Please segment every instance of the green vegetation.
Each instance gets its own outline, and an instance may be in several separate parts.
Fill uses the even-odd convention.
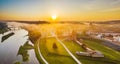
[[[99,40],[93,39],[95,40],[88,39],[84,39],[83,42],[85,44],[89,47],[95,50],[98,50],[102,52],[102,53],[106,56],[102,58],[98,58],[92,57],[82,56],[76,55],[76,53],[74,52],[79,51],[83,51],[84,53],[85,49],[84,49],[75,42],[74,41],[66,40],[62,42],[67,46],[67,47],[73,54],[75,56],[79,59],[80,62],[82,62],[82,64],[119,64],[120,62],[120,53],[114,50],[103,45],[97,42],[102,42]],[[39,40],[39,47],[44,58],[51,64],[76,64],[76,63],[72,58],[66,51],[60,43],[54,38],[43,38]],[[44,63],[40,57],[41,56],[38,56],[40,60],[39,61],[43,63]],[[39,54],[40,53],[36,54],[39,55]]]
[[[30,30],[26,29],[29,32],[28,37],[29,35],[29,39],[34,45],[35,46],[30,45],[27,40],[27,42],[25,42],[25,44],[20,46],[19,50],[17,55],[21,55],[24,62],[29,61],[29,56],[28,51],[32,49],[34,49],[36,57],[38,60],[40,64],[45,64],[45,63],[41,57],[40,55],[40,51],[41,53],[48,63],[53,64],[77,64],[75,60],[71,57],[61,44],[53,37],[47,38],[42,38],[43,35],[41,33],[39,29],[41,28],[31,28]],[[119,64],[120,62],[120,52],[119,52],[100,43],[100,42],[104,42],[103,41],[91,38],[92,37],[88,37],[88,35],[86,33],[87,29],[80,26],[81,27],[80,28],[84,29],[82,33],[81,35],[80,33],[80,35],[73,32],[72,35],[73,40],[74,38],[74,37],[78,36],[77,39],[81,38],[83,40],[82,43],[83,43],[88,47],[94,50],[97,50],[101,52],[106,56],[102,58],[89,57],[85,56],[80,56],[75,53],[78,51],[85,52],[85,49],[84,49],[79,45],[75,42],[69,39],[70,40],[64,40],[63,42],[72,53],[82,64]],[[3,36],[2,38],[2,42],[9,38],[10,36],[14,35],[14,33],[10,33],[8,34]],[[0,34],[5,33],[3,32],[7,32],[8,28],[3,29],[1,26],[0,30]],[[63,31],[61,30],[56,33],[61,36],[62,31],[63,32],[64,32],[68,31],[63,29]],[[20,62],[16,62],[15,64],[20,64]],[[79,27],[79,26],[74,26],[74,28]],[[45,31],[42,32],[46,32],[47,30],[46,30]],[[49,33],[49,27],[48,30]],[[47,28],[45,28],[45,29],[48,29]],[[67,27],[66,29],[68,29]],[[75,30],[77,30],[76,28]],[[46,34],[48,35],[50,34]],[[66,25],[65,26],[66,28]],[[69,34],[69,31],[68,32]]]
[[[53,49],[57,49],[58,48],[56,44],[57,43],[53,43]]]
[[[28,30],[29,33],[28,34],[30,41],[33,43],[37,41],[40,36],[41,38],[41,33],[38,31]]]
[[[51,64],[76,64],[76,63],[72,58],[66,51],[60,43],[54,38],[49,38],[45,39],[42,39],[39,41],[40,45],[40,49],[42,54],[47,61]],[[56,49],[53,48],[54,44],[57,44],[54,46],[58,46],[57,47]]]
[[[10,29],[7,24],[8,23],[0,22],[0,34],[2,34],[10,30]]]
[[[13,64],[22,64],[20,62],[16,62]]]
[[[115,50],[105,46],[99,43],[102,41],[96,40],[92,40],[88,39],[90,40],[86,39],[82,42],[84,43],[89,47],[93,49],[101,51],[105,56],[105,58],[110,60],[112,62],[119,64],[120,62],[120,52],[119,52]]]
[[[79,56],[74,53],[77,51],[84,51],[86,50],[82,49],[83,48],[76,43],[77,42],[69,41],[64,41],[64,43],[73,54],[84,64],[115,64],[120,62],[118,61],[117,61],[108,57],[106,57],[106,54],[104,58],[96,58],[84,56]],[[109,54],[110,52],[114,52],[113,53],[117,51],[113,51],[109,50],[110,51],[105,53]],[[93,47],[98,47],[99,49],[99,45],[100,44],[96,45]],[[92,44],[90,45],[89,44],[86,46],[90,47],[88,46],[92,46]],[[104,47],[102,44],[100,48]],[[95,48],[94,48],[96,50],[100,50]],[[93,43],[97,43],[95,42],[93,41]],[[117,55],[119,55],[118,53]],[[88,43],[89,43],[89,42],[88,41]],[[101,52],[102,52],[102,51],[101,50]],[[119,59],[118,58],[118,60],[119,60]]]
[[[40,56],[38,46],[39,41],[38,43],[37,41],[34,45],[34,49],[36,57],[40,64],[46,64],[44,62]]]
[[[6,35],[2,36],[2,38],[1,42],[5,41],[5,40],[14,35],[14,33],[12,32]]]
[[[29,61],[29,57],[28,50],[34,49],[34,47],[28,43],[28,41],[22,46],[20,46],[19,50],[17,55],[22,55],[23,62],[24,61]]]

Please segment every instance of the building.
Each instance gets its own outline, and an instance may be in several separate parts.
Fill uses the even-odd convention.
[[[76,52],[77,55],[87,56],[94,57],[104,57],[104,56],[100,51],[94,50],[96,51],[84,52]]]
[[[120,36],[115,36],[113,37],[114,41],[119,42],[120,42]]]

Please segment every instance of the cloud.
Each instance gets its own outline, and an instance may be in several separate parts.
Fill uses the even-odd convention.
[[[120,0],[92,0],[88,2],[82,4],[83,8],[84,9],[88,11],[98,11],[110,9],[115,8],[120,8]]]

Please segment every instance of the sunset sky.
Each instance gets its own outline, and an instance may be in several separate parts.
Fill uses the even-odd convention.
[[[3,20],[45,20],[50,21],[52,15],[56,15],[57,17],[57,19],[55,20],[62,21],[87,21],[85,20],[90,21],[94,21],[111,20],[116,20],[120,19],[120,0],[0,0],[0,19]]]

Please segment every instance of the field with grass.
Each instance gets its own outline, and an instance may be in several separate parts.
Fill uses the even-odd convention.
[[[120,62],[120,52],[117,51],[103,45],[98,42],[102,42],[99,40],[94,40],[88,39],[84,39],[83,43],[86,44],[89,48],[93,48],[92,49],[101,51],[105,56],[106,57],[100,58],[96,58],[92,57],[82,56],[76,55],[76,53],[74,52],[79,51],[84,51],[82,52],[86,51],[79,45],[74,41],[70,40],[72,41],[68,40],[62,40],[61,38],[61,40],[65,45],[72,53],[82,64],[119,64]],[[77,64],[75,60],[68,54],[64,48],[56,39],[57,38],[51,37],[49,38],[43,38],[38,41],[39,45],[39,49],[40,49],[43,56],[46,60],[48,63],[53,64]]]
[[[39,41],[40,45],[39,43],[39,47],[41,51],[41,52],[46,60],[51,64],[76,64],[76,63],[72,58],[66,51],[60,43],[59,45],[59,42],[54,38],[49,38],[45,39],[40,39]],[[55,49],[53,45],[54,43],[57,47]]]
[[[119,64],[120,62],[120,52],[119,52],[115,50],[105,46],[99,43],[102,41],[96,40],[92,39],[94,40],[87,39],[83,41],[85,42],[84,43],[89,47],[93,49],[101,51],[105,56],[106,59],[109,59],[109,61],[114,63]],[[105,60],[104,59],[104,61],[105,61]]]
[[[82,49],[83,48],[79,46],[76,42],[70,41],[64,41],[64,43],[72,52],[83,64],[119,64],[120,62],[119,58],[120,58],[119,54],[120,56],[120,53],[110,48],[106,47],[105,46],[100,44],[101,43],[96,43],[101,41],[97,41],[97,42],[93,40],[92,41],[84,40],[84,43],[89,47],[95,50],[98,50],[102,52],[105,56],[104,58],[96,58],[84,56],[79,56],[74,53],[77,51],[85,51]],[[111,56],[113,57],[115,58],[111,58]],[[101,49],[103,50],[100,50]]]

